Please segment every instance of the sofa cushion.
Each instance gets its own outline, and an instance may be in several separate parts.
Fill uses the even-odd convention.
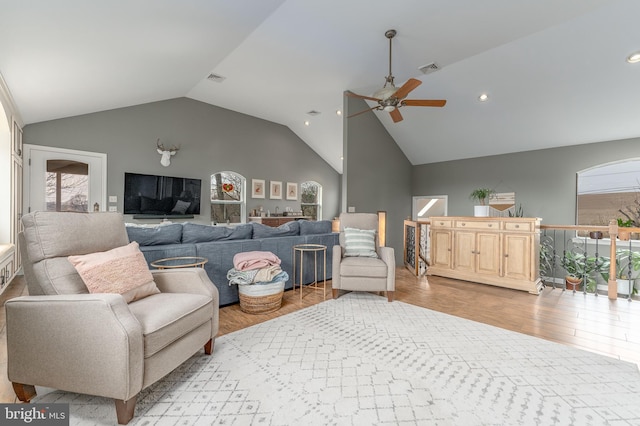
[[[268,238],[286,236],[296,236],[300,234],[300,226],[297,221],[292,221],[283,224],[278,227],[272,227],[255,222],[252,223],[253,227],[253,239],[264,238]]]
[[[159,293],[129,304],[129,308],[142,327],[144,339],[144,357],[148,358],[203,324],[211,320],[213,308],[211,297],[199,294],[175,293]]]
[[[252,239],[253,227],[249,224],[245,224],[232,227],[213,226],[188,223],[183,224],[182,237],[182,243],[193,243],[217,241],[233,240]]]
[[[130,241],[136,241],[141,246],[145,246],[171,244],[180,244],[182,237],[183,224],[170,224],[166,225],[161,225],[153,227],[135,226],[127,226],[126,230]]]
[[[387,266],[385,262],[378,258],[366,257],[344,257],[340,264],[340,275],[344,277],[372,277],[387,278]]]
[[[82,278],[90,293],[114,293],[121,294],[128,303],[160,292],[159,291],[148,268],[145,258],[138,248],[138,243],[134,242],[108,251],[82,255],[69,256],[68,259]]]
[[[300,228],[300,235],[325,234],[332,233],[332,222],[327,220],[315,221],[303,220],[298,221]]]
[[[378,257],[375,248],[375,237],[376,231],[372,230],[352,228],[344,228],[345,251],[344,256],[347,257]]]

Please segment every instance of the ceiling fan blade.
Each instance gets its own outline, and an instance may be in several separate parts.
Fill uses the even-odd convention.
[[[364,110],[347,116],[347,118],[351,118],[365,113],[370,111],[379,109],[380,107],[378,106],[376,106],[369,109]]]
[[[361,95],[354,93],[350,91],[346,91],[345,94],[350,97],[354,97],[356,98],[369,100],[379,102],[380,100],[380,99],[368,96]]]
[[[395,92],[393,96],[399,99],[402,99],[406,97],[409,93],[423,83],[419,80],[412,78],[411,78]]]
[[[413,99],[409,100],[403,100],[401,103],[402,106],[419,106],[438,107],[442,107],[446,104],[447,100],[418,100]]]
[[[390,115],[394,123],[396,123],[403,120],[403,118],[398,108],[397,108],[390,112]]]

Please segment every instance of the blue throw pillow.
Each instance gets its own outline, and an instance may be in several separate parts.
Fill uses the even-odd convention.
[[[315,221],[303,220],[299,221],[300,231],[300,235],[325,234],[332,233],[332,222],[328,220]]]
[[[251,225],[249,224],[238,225],[234,227],[214,226],[204,225],[189,223],[184,223],[183,228],[182,243],[194,243],[229,240],[251,239],[253,229]]]
[[[296,236],[300,234],[300,226],[297,221],[293,221],[283,224],[276,228],[254,222],[252,223],[253,227],[253,239],[266,238],[286,236]]]
[[[181,244],[183,224],[170,224],[151,227],[127,226],[126,229],[130,242],[136,241],[141,246],[147,246],[173,244]]]

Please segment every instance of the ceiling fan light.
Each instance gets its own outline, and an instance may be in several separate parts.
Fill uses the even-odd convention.
[[[383,107],[383,110],[387,112],[391,112],[397,108],[393,105],[388,105]]]
[[[390,86],[386,86],[376,91],[372,96],[372,97],[377,98],[383,100],[385,100],[391,97],[397,90],[396,86],[391,85]]]

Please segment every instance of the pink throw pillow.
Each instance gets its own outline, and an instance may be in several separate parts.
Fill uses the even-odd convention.
[[[88,289],[90,293],[114,293],[121,294],[128,303],[160,292],[155,283],[137,241],[130,244],[107,251],[83,255],[69,256],[68,259],[78,272]]]

